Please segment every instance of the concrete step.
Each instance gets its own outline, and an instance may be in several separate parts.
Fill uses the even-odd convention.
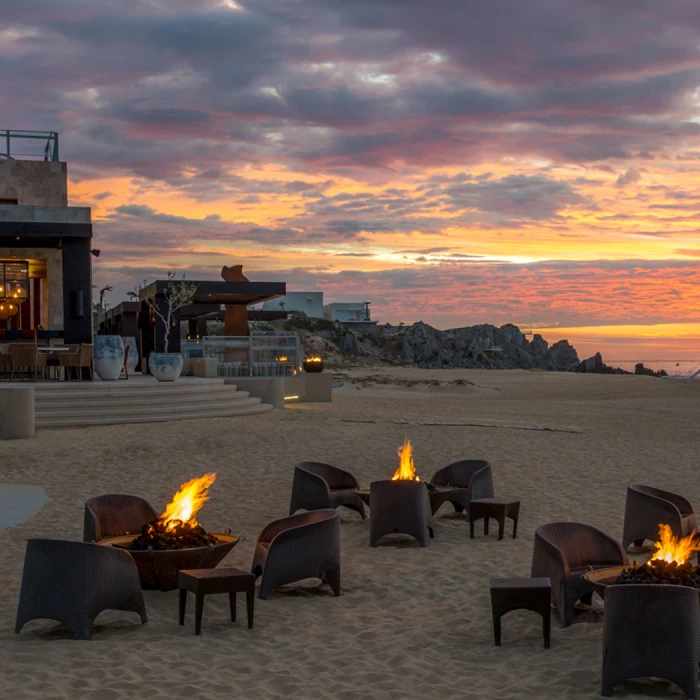
[[[141,414],[168,409],[178,410],[183,407],[192,410],[196,408],[214,408],[222,406],[238,405],[252,401],[260,403],[260,398],[251,398],[248,392],[235,392],[216,394],[195,400],[191,397],[178,395],[155,398],[149,397],[140,400],[136,400],[130,397],[92,397],[85,399],[69,399],[35,402],[35,416],[41,416],[51,412],[76,412],[83,413],[95,411],[100,411],[112,413],[137,412]]]
[[[251,395],[247,392],[231,391],[219,391],[193,395],[191,394],[174,392],[163,395],[157,395],[151,394],[101,395],[88,396],[84,395],[56,396],[40,397],[35,395],[35,407],[37,412],[53,407],[73,407],[77,406],[94,408],[116,406],[141,407],[184,404],[189,405],[208,405],[213,402],[245,400]]]
[[[112,397],[127,396],[132,397],[178,395],[194,396],[216,394],[224,391],[235,390],[235,385],[227,385],[217,382],[198,384],[191,383],[155,384],[135,383],[129,386],[126,382],[104,383],[75,382],[75,383],[41,385],[32,383],[35,393],[35,400],[55,398],[106,396]]]
[[[159,413],[133,415],[113,416],[91,415],[80,417],[68,417],[64,415],[60,417],[37,416],[36,421],[37,428],[79,427],[93,425],[162,422],[176,420],[191,420],[211,418],[231,417],[264,413],[273,410],[273,405],[257,403],[252,405],[238,406],[232,406],[227,408],[207,409],[173,412],[164,409]]]
[[[173,383],[160,383],[151,378],[138,375],[127,381],[104,382],[100,381],[91,382],[31,383],[35,390],[35,410],[37,427],[62,427],[209,418],[255,414],[272,410],[272,406],[265,404],[247,392],[237,390],[235,384],[225,384],[223,379],[183,378]]]

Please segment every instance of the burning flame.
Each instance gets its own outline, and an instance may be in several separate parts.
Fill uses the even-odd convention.
[[[180,489],[175,495],[159,519],[166,521],[166,527],[168,531],[175,530],[180,522],[187,522],[193,526],[199,525],[194,517],[208,499],[208,489],[214,482],[216,478],[216,473],[208,473],[199,478],[195,478],[181,485]]]
[[[659,524],[659,541],[654,544],[656,551],[650,561],[657,560],[661,560],[670,563],[685,564],[692,556],[693,552],[700,549],[700,543],[697,542],[695,532],[681,539],[674,536],[671,527],[667,524]]]
[[[400,459],[400,465],[392,477],[392,480],[397,480],[420,481],[419,477],[415,474],[415,468],[410,441],[406,439],[402,447],[398,451],[398,455]]]
[[[318,363],[322,362],[322,358],[318,356],[315,356],[308,358],[304,361],[309,362]]]

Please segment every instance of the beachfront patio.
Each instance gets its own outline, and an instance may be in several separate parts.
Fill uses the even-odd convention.
[[[622,538],[627,484],[661,483],[698,504],[700,496],[692,477],[696,454],[690,430],[697,419],[697,390],[691,385],[643,378],[473,372],[459,395],[435,395],[398,389],[396,398],[347,387],[328,411],[308,406],[249,418],[243,431],[232,431],[226,419],[159,424],[134,432],[132,425],[41,432],[35,440],[18,442],[0,468],[1,479],[42,485],[51,499],[38,514],[0,534],[9,562],[2,579],[7,592],[0,603],[0,646],[11,667],[8,690],[39,698],[48,681],[59,697],[74,692],[70,682],[80,683],[81,692],[109,691],[117,699],[146,693],[155,698],[241,694],[273,698],[318,696],[369,697],[378,689],[387,698],[489,697],[505,691],[513,698],[597,698],[600,692],[603,607],[599,599],[577,610],[573,625],[563,629],[553,616],[550,649],[542,647],[542,618],[525,610],[504,617],[501,647],[494,647],[489,590],[491,576],[529,576],[536,526],[561,519],[592,523],[616,539]],[[489,457],[496,494],[519,495],[523,504],[517,538],[479,535],[469,540],[469,525],[446,505],[435,516],[435,539],[422,549],[410,539],[388,540],[375,548],[368,547],[369,522],[341,508],[342,596],[334,598],[330,588],[313,579],[285,586],[255,604],[255,626],[249,631],[244,618],[232,624],[225,595],[206,597],[201,636],[193,635],[193,609],[178,626],[178,593],[143,592],[149,623],[140,626],[137,615],[108,611],[99,616],[89,644],[82,644],[78,665],[71,633],[46,621],[32,622],[16,637],[13,630],[25,544],[30,536],[81,540],[84,501],[100,493],[138,493],[161,512],[177,485],[209,468],[217,472],[217,482],[199,520],[215,533],[228,527],[244,537],[220,565],[248,570],[255,551],[255,537],[272,519],[288,515],[293,464],[311,458],[347,468],[362,486],[390,476],[396,467],[396,448],[408,434],[413,444],[417,470],[426,476],[463,455]],[[681,697],[670,683],[640,679],[627,684],[627,697]],[[449,427],[457,414],[475,427]],[[428,414],[445,425],[415,425]],[[103,665],[105,654],[120,658],[120,664]],[[529,430],[533,426],[572,430],[568,432]],[[64,674],[69,658],[74,663],[70,680]],[[390,418],[403,418],[408,424],[389,423]]]

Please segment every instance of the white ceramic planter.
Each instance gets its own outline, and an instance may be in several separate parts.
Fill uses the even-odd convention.
[[[96,335],[94,342],[93,352],[94,370],[102,380],[117,380],[121,372],[124,362],[124,345],[121,336],[115,335]]]
[[[174,381],[180,376],[183,366],[183,357],[178,353],[151,353],[149,357],[149,372],[159,381]]]
[[[122,337],[125,348],[128,343],[130,347],[126,363],[129,374],[134,373],[139,360],[139,353],[135,337]]]

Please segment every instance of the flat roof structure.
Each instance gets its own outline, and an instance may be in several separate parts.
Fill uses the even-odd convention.
[[[286,282],[253,282],[237,281],[233,282],[205,280],[206,281],[186,280],[190,284],[197,284],[197,290],[193,300],[193,304],[209,304],[213,305],[232,304],[252,305],[286,295]],[[155,293],[156,296],[165,294],[169,280],[157,280],[141,291],[140,297],[142,301],[148,296]]]

